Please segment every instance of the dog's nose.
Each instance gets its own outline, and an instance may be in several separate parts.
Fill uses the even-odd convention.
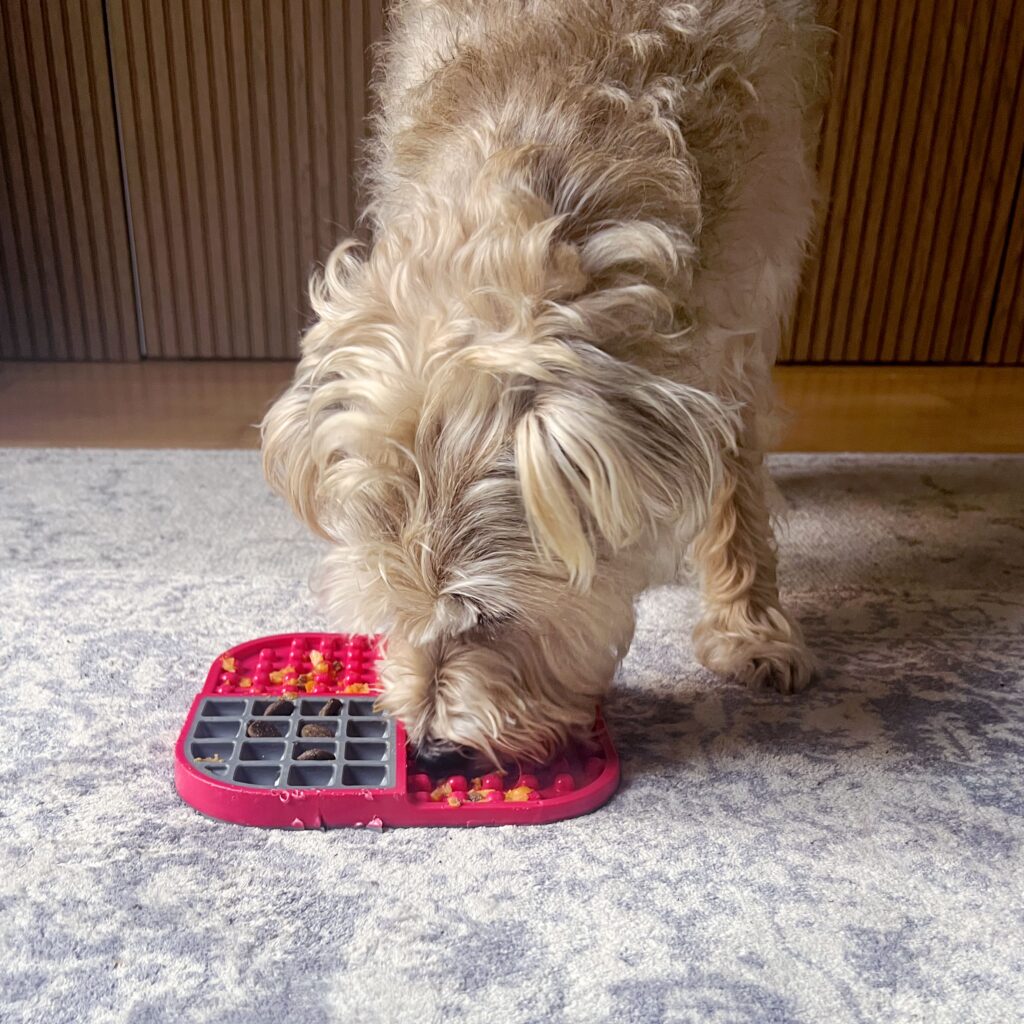
[[[427,740],[416,749],[416,760],[419,767],[432,774],[442,775],[461,774],[465,772],[473,757],[473,752],[465,748],[453,746],[449,743]]]

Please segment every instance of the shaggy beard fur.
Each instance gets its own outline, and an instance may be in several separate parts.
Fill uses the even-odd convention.
[[[420,747],[466,746],[491,756],[543,757],[572,733],[584,732],[632,638],[634,598],[647,587],[674,578],[689,546],[701,578],[706,611],[696,637],[699,655],[712,668],[787,691],[808,681],[812,664],[797,627],[779,605],[760,454],[771,406],[770,373],[782,319],[793,297],[811,216],[810,147],[819,99],[819,38],[804,0],[522,0],[411,0],[396,5],[378,84],[380,110],[371,164],[373,245],[365,255],[351,240],[338,247],[311,291],[318,322],[306,334],[294,383],[262,425],[267,477],[330,547],[316,585],[333,627],[387,633],[381,705],[402,720]]]

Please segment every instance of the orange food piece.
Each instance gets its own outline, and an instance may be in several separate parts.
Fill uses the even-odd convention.
[[[321,652],[317,650],[311,650],[309,653],[310,662],[315,669],[325,665],[326,661]]]
[[[452,807],[460,807],[462,802],[461,799],[454,795],[450,795],[447,799],[447,803]]]
[[[481,802],[487,799],[494,791],[475,787],[467,793],[467,799],[471,802]]]
[[[369,685],[365,683],[354,683],[346,687],[344,692],[356,694],[367,694],[371,691]]]
[[[504,799],[508,802],[525,802],[532,798],[535,794],[534,790],[527,786],[518,786],[504,792]]]
[[[250,688],[252,685],[252,679],[249,677],[244,677],[238,684],[240,688]]]
[[[278,670],[270,673],[269,678],[270,682],[277,685],[283,682],[285,675],[285,670]]]
[[[227,672],[232,672],[236,671],[237,665],[235,657],[226,657],[221,660],[222,669]]]
[[[447,782],[441,784],[431,792],[430,799],[435,802],[438,802],[447,797],[451,797],[452,793],[451,787]]]
[[[305,684],[305,689],[307,693],[312,693],[316,685],[316,683],[312,680],[308,680]]]

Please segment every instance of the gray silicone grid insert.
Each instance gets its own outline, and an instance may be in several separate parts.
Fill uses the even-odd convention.
[[[265,717],[262,710],[279,698],[262,695],[255,697],[204,697],[187,735],[185,754],[194,766],[211,776],[237,785],[264,788],[388,789],[396,785],[395,723],[373,710],[373,699],[362,696],[295,697],[291,716]],[[248,723],[257,720],[277,725],[279,737],[248,737]],[[301,726],[312,723],[333,728],[332,737],[301,737]],[[297,760],[299,754],[310,748],[328,749],[335,760]],[[320,717],[318,711],[332,698],[343,704],[339,715]],[[219,761],[201,761],[201,757],[219,756]]]

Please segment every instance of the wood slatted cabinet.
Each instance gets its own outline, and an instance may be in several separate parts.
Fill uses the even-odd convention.
[[[139,346],[128,228],[125,212],[112,87],[109,73],[102,0],[0,0],[0,359],[138,360]]]
[[[138,267],[141,311],[147,357],[281,358],[294,356],[308,313],[307,286],[310,271],[355,224],[357,208],[354,168],[364,128],[370,61],[367,50],[383,29],[382,3],[357,0],[108,0],[112,64],[119,104],[128,193]]]
[[[355,225],[359,204],[355,173],[368,103],[369,45],[384,32],[384,0],[0,0],[0,315],[0,358],[72,359],[291,358],[308,317],[307,283],[310,272]],[[1024,2],[1009,0],[822,0],[823,15],[833,26],[833,86],[819,147],[823,211],[783,360],[800,363],[1024,363],[1024,211],[1020,194],[1024,144]]]
[[[1016,0],[857,0],[838,4],[834,15],[833,88],[823,127],[819,159],[824,215],[783,359],[796,362],[971,363],[1021,362],[1021,240],[1020,177],[1024,154],[1024,5]]]

